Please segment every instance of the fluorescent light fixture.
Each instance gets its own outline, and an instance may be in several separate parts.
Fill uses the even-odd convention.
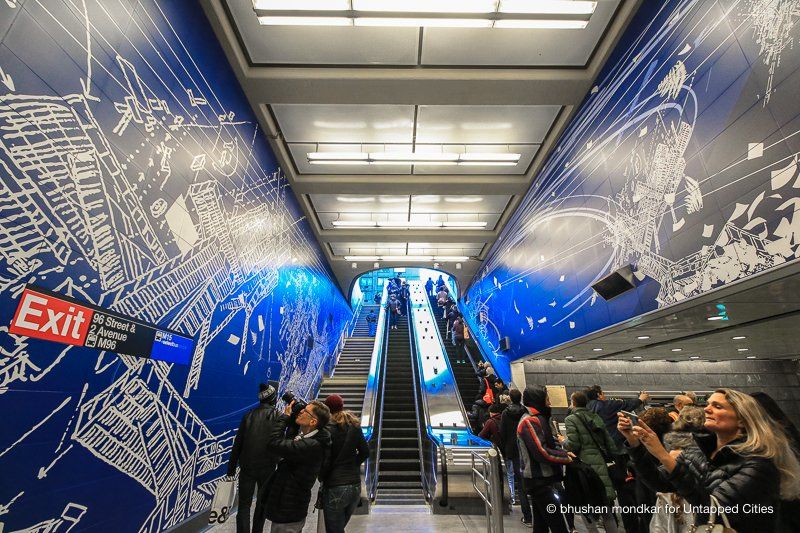
[[[444,13],[489,13],[495,11],[496,0],[404,0],[400,3],[396,0],[352,0],[353,10],[380,12],[400,12],[423,13],[427,12]]]
[[[682,351],[682,348],[675,348],[670,351],[674,352],[678,352]]]
[[[745,358],[750,359],[756,359],[757,357],[758,356],[754,356],[750,355],[752,356],[748,356]]]
[[[355,26],[364,27],[445,27],[468,28],[488,28],[492,27],[492,21],[488,19],[470,19],[448,18],[408,18],[358,17],[353,20]]]
[[[603,351],[603,349],[601,348],[593,348],[593,351],[598,352]]]
[[[398,197],[391,197],[393,196],[386,197],[382,196],[377,199],[381,203],[387,204],[406,203],[410,200],[408,196]]]
[[[359,152],[314,152],[306,154],[309,161],[316,160],[341,160],[356,161],[360,160],[367,161],[369,157],[369,153]]]
[[[498,10],[501,13],[536,14],[590,15],[596,10],[597,1],[564,0],[539,0],[535,1],[525,0],[501,0]]]
[[[723,316],[716,315],[707,318],[708,321],[716,321],[723,320],[726,318]]]
[[[500,29],[585,29],[589,21],[581,20],[537,19],[530,20],[513,19],[496,20],[493,27]]]
[[[397,228],[408,228],[412,227],[421,228],[431,228],[442,227],[442,222],[434,221],[421,221],[417,222],[401,221],[380,221],[376,223],[378,227]]]
[[[749,351],[749,348],[738,348],[737,351],[740,352],[744,352]]]
[[[637,339],[640,340],[645,340],[650,339],[650,336],[644,335],[642,336],[638,336]]]
[[[337,196],[337,201],[345,203],[370,203],[375,201],[375,197],[353,197]]]
[[[451,222],[443,222],[442,225],[444,227],[451,228],[455,227],[464,228],[484,228],[487,226],[487,222],[483,221],[475,221],[459,222],[455,221]]]
[[[699,356],[690,356],[690,359],[694,360],[702,358]]]
[[[365,221],[341,220],[335,220],[330,223],[335,227],[363,228],[372,227],[376,227],[377,223],[369,220]]]
[[[379,256],[346,256],[343,258],[347,261],[357,261],[361,260],[368,261],[374,261],[379,260]]]
[[[428,161],[419,161],[397,160],[384,160],[380,161],[370,161],[370,164],[375,165],[409,165],[413,164],[416,165],[439,166],[455,166],[459,164],[457,161],[438,161],[434,160]]]
[[[456,162],[459,158],[459,154],[455,153],[426,153],[404,152],[373,152],[369,154],[369,159],[376,162],[381,161],[421,162]]]
[[[477,196],[463,196],[459,197],[445,197],[444,201],[448,203],[478,203],[484,201],[483,197]]]
[[[495,161],[510,161],[517,162],[520,158],[522,154],[516,153],[463,153],[459,155],[459,161],[484,161],[488,160]]]
[[[432,256],[402,255],[404,256],[382,256],[382,260],[387,261],[424,261],[424,262],[433,260]]]
[[[642,356],[634,356],[631,358],[638,360],[642,359]]]
[[[450,262],[467,261],[470,257],[462,256],[440,256],[418,255],[393,255],[371,256],[349,255],[343,258],[348,261],[404,261],[427,262],[431,261]]]
[[[258,18],[260,25],[296,26],[353,26],[353,20],[349,18],[339,17],[300,17],[278,16],[259,16]]]
[[[318,165],[367,165],[370,163],[367,161],[345,160],[308,160],[309,164]]]
[[[745,336],[736,336],[732,337],[732,340],[742,340],[748,338]]]
[[[565,356],[565,359],[574,359],[574,356],[573,356],[567,355],[569,356]]]
[[[435,256],[432,260],[443,262],[460,262],[467,261],[470,257],[462,256]]]
[[[273,10],[301,10],[324,11],[341,11],[350,9],[350,0],[253,0],[254,9]]]
[[[515,166],[519,163],[515,162],[499,162],[477,161],[465,161],[456,163],[460,166]]]

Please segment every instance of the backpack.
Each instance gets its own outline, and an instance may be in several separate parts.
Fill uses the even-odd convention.
[[[608,505],[605,486],[596,471],[589,465],[576,458],[566,466],[564,483],[566,495],[566,501],[575,506],[583,506],[588,505],[601,507]]]

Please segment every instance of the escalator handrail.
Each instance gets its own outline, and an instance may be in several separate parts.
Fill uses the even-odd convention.
[[[455,391],[460,391],[456,378],[455,373],[450,363],[449,357],[446,346],[443,341],[436,317],[436,315],[431,302],[431,298],[427,297],[425,299],[430,313],[434,320],[435,326],[435,333],[439,340],[443,355],[444,362],[452,378]],[[468,428],[469,424],[469,420],[461,394],[458,392],[459,403],[464,420]]]

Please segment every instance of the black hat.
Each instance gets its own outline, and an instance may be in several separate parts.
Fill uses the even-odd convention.
[[[275,405],[277,401],[277,393],[276,389],[272,386],[267,384],[261,383],[259,386],[259,393],[258,397],[260,402]]]
[[[528,385],[523,393],[522,401],[523,405],[534,408],[541,412],[546,405],[547,390],[543,387],[535,385]]]

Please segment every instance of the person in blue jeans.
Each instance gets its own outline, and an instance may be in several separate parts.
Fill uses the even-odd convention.
[[[334,394],[324,400],[331,412],[331,419],[327,428],[332,438],[329,461],[326,467],[320,474],[324,520],[327,533],[343,533],[346,526],[359,503],[361,495],[360,465],[369,457],[369,449],[358,420],[351,412],[344,410],[344,403],[341,396]]]

